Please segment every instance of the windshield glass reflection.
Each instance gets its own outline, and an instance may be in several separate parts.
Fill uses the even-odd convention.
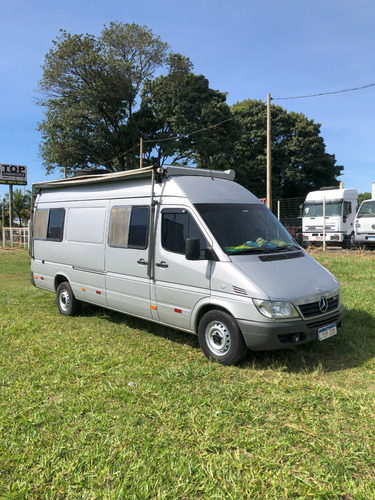
[[[222,248],[228,255],[250,253],[259,253],[285,251],[299,249],[301,249],[273,214],[262,204],[197,204],[196,207],[205,222]]]

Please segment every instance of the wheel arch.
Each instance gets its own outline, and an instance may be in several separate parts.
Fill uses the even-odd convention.
[[[69,282],[69,280],[67,276],[63,274],[56,274],[54,280],[54,291],[56,292],[59,285],[63,282]]]
[[[197,335],[198,334],[198,330],[199,324],[202,318],[206,313],[210,311],[215,310],[221,311],[228,314],[234,318],[235,320],[235,318],[231,311],[225,307],[219,304],[215,303],[208,303],[201,305],[201,306],[197,312],[194,319],[194,331]]]

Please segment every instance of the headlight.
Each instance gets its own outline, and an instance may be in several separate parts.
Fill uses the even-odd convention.
[[[259,312],[266,317],[276,319],[280,318],[281,319],[296,318],[300,316],[294,306],[290,302],[274,301],[268,301],[257,299],[252,299]]]

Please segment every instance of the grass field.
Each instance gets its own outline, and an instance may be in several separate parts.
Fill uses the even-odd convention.
[[[57,311],[54,295],[32,287],[29,281],[29,259],[26,251],[0,251],[0,499],[223,499],[375,499],[375,254],[370,252],[317,252],[313,255],[340,279],[346,311],[343,327],[334,338],[293,350],[250,354],[238,367],[224,367],[205,358],[195,337],[91,306],[84,306],[79,317],[63,317]]]

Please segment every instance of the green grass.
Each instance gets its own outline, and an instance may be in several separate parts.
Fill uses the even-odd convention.
[[[346,310],[344,325],[336,337],[293,350],[250,354],[239,367],[224,367],[205,358],[195,337],[91,306],[84,306],[80,317],[62,317],[57,311],[54,295],[32,287],[29,281],[29,259],[25,250],[0,252],[0,499],[255,499],[375,499],[375,404],[375,256],[370,252],[318,252],[313,255],[340,279]]]

